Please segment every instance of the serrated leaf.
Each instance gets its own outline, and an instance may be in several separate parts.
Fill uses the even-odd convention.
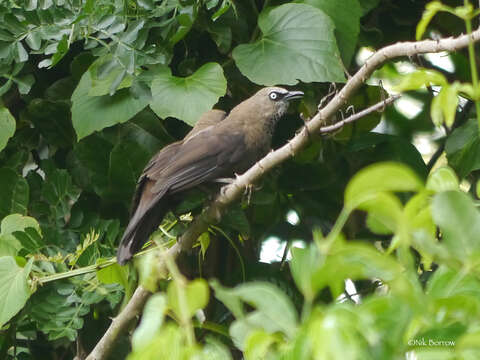
[[[330,18],[317,8],[303,4],[286,4],[266,9],[259,16],[258,24],[263,36],[253,44],[241,44],[234,49],[232,55],[240,71],[253,82],[264,85],[284,84],[289,85],[297,84],[299,80],[305,82],[341,82],[346,81],[339,60],[339,54],[334,34],[334,27]]]
[[[207,63],[201,67],[192,75],[184,78],[172,76],[169,69],[165,68],[162,72],[156,74],[152,83],[152,101],[149,105],[155,113],[162,118],[171,117],[177,118],[193,126],[198,118],[205,112],[211,109],[221,96],[225,95],[226,89],[226,80],[223,74],[223,70],[219,64],[215,63]]]

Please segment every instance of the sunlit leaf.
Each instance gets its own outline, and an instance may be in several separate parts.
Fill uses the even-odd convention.
[[[216,63],[207,63],[201,67],[192,75],[184,78],[172,76],[168,68],[156,75],[152,83],[152,101],[149,105],[155,113],[162,118],[171,117],[175,117],[193,126],[200,116],[211,108],[226,91],[226,81],[221,66]]]
[[[333,33],[334,27],[332,21],[321,10],[305,4],[286,4],[276,7],[268,8],[261,13],[258,20],[258,24],[263,36],[253,44],[242,44],[236,47],[232,54],[240,71],[253,82],[264,85],[284,84],[293,85],[299,81],[308,82],[341,82],[345,80],[339,58],[338,48]]]
[[[0,299],[0,326],[2,326],[16,314],[16,313],[22,309],[32,292],[28,283],[28,277],[32,267],[33,259],[32,259],[23,267],[18,266],[14,258],[10,256],[0,257],[0,290],[3,295]]]

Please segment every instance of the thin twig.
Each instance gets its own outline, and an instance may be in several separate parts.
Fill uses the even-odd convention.
[[[303,127],[286,145],[268,154],[243,174],[237,177],[233,183],[225,187],[217,197],[204,212],[193,221],[178,241],[168,251],[174,258],[184,250],[190,249],[198,237],[208,228],[209,224],[219,221],[222,213],[227,206],[242,195],[246,186],[255,182],[266,172],[290,158],[292,154],[300,152],[310,141],[308,134],[320,131],[325,120],[333,116],[366,81],[374,71],[387,61],[398,57],[445,51],[454,51],[467,47],[470,41],[475,42],[480,41],[480,28],[467,35],[463,35],[456,38],[449,38],[437,40],[427,40],[415,42],[401,42],[383,48],[372,55],[334,98],[309,121]],[[86,360],[100,360],[106,358],[120,332],[132,318],[139,314],[150,292],[139,286],[129,303],[113,321],[109,328],[100,341]],[[121,319],[126,319],[123,324]]]
[[[393,95],[378,103],[365,109],[338,122],[332,125],[319,128],[319,132],[322,134],[334,132],[338,130],[347,124],[358,120],[375,111],[383,110],[386,106],[392,103],[401,96],[397,94],[398,95]]]

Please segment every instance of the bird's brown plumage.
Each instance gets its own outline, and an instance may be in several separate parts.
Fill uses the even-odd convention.
[[[235,173],[241,173],[245,171],[269,151],[274,127],[279,118],[286,112],[289,100],[304,95],[300,92],[289,92],[283,88],[270,87],[261,89],[257,93],[234,108],[226,118],[215,125],[199,129],[186,137],[183,141],[172,144],[162,150],[150,161],[140,179],[136,199],[136,208],[122,239],[117,256],[118,262],[123,265],[145,243],[153,229],[162,219],[169,207],[168,203],[173,195],[203,183],[223,177],[231,177]]]

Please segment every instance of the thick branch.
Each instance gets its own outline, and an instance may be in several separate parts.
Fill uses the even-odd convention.
[[[168,250],[169,255],[175,257],[184,250],[190,249],[198,236],[208,229],[208,225],[219,220],[224,209],[231,203],[241,196],[248,185],[253,183],[261,178],[263,174],[298,153],[309,143],[310,133],[319,133],[325,120],[333,116],[347,101],[354,93],[370,76],[374,71],[387,61],[399,57],[427,53],[434,53],[444,51],[455,51],[468,46],[469,41],[476,42],[480,40],[480,27],[470,35],[464,35],[454,38],[397,43],[383,48],[372,55],[359,70],[345,85],[339,93],[304,126],[286,145],[268,154],[243,174],[237,177],[233,183],[223,188],[221,193],[200,216],[198,216],[174,246]],[[88,360],[97,360],[104,359],[110,351],[118,335],[141,310],[150,293],[140,286],[135,292],[129,303],[113,321],[109,328],[87,359]],[[382,101],[379,107],[384,106]]]

